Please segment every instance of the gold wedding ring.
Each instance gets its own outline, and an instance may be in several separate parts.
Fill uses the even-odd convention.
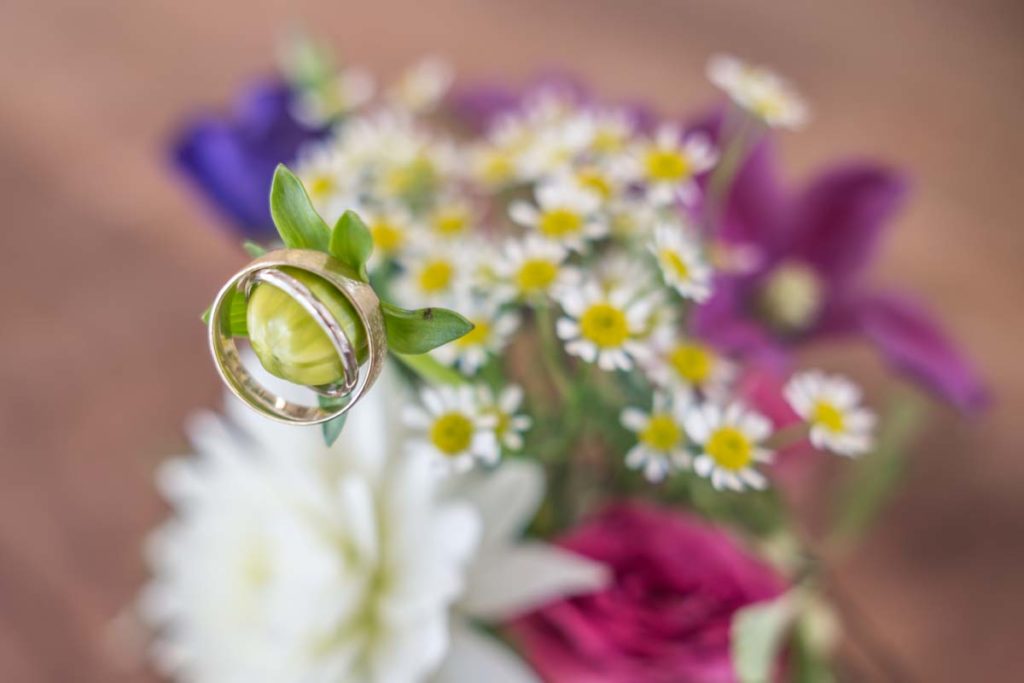
[[[379,300],[370,285],[346,275],[346,268],[324,252],[299,249],[283,249],[266,253],[234,275],[219,292],[210,311],[209,324],[209,345],[218,372],[231,391],[246,404],[269,418],[290,424],[313,425],[325,422],[346,413],[374,383],[383,368],[386,354],[385,329]],[[257,381],[242,363],[235,340],[225,332],[223,322],[228,310],[225,305],[233,291],[247,298],[256,284],[263,284],[277,288],[297,302],[327,335],[338,354],[344,371],[344,377],[334,385],[310,388],[331,400],[328,407],[302,405],[281,397]],[[366,333],[368,358],[362,367],[357,363],[356,350],[339,323],[324,304],[301,282],[284,271],[282,267],[299,269],[320,277],[336,288],[353,306]]]

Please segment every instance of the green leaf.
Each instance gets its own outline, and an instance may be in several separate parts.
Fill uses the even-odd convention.
[[[242,293],[236,290],[232,290],[227,295],[227,300],[222,304],[227,314],[223,316],[222,329],[228,336],[237,337],[248,337],[247,322],[247,311],[248,303]],[[209,324],[212,307],[208,307],[201,315],[201,320],[205,325]]]
[[[279,164],[276,168],[270,194],[270,207],[273,221],[286,247],[300,249],[310,249],[327,252],[330,231],[313,206],[300,179],[283,164]]]
[[[242,245],[243,249],[253,258],[257,258],[264,255],[267,251],[265,247],[251,240],[245,240]]]
[[[345,425],[348,414],[347,412],[322,424],[322,431],[325,442],[328,446],[333,445],[342,432]],[[322,408],[329,409],[337,406],[336,400],[321,396],[317,399],[319,404]]]
[[[913,394],[908,393],[894,399],[882,421],[882,427],[875,450],[862,457],[839,498],[829,542],[845,545],[863,533],[877,517],[896,489],[907,464],[906,454],[909,446],[925,416],[926,408],[924,400]]]
[[[415,374],[428,383],[433,384],[442,384],[453,385],[466,384],[470,381],[454,369],[438,361],[430,355],[425,354],[409,355],[393,352],[392,355]]]
[[[403,354],[422,354],[461,337],[471,331],[474,326],[460,314],[444,308],[427,308],[409,311],[387,303],[382,303],[387,341],[389,347],[392,351]]]
[[[358,215],[351,210],[347,210],[340,216],[331,233],[328,250],[331,256],[353,269],[364,282],[370,281],[366,269],[366,265],[372,253],[373,247],[373,239],[368,229]]]
[[[741,683],[768,683],[774,679],[774,673],[786,635],[799,609],[799,596],[792,591],[772,601],[757,603],[737,611],[733,617],[731,631],[731,651],[734,667]]]

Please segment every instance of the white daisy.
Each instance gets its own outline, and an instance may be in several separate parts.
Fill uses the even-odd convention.
[[[338,72],[336,77],[317,86],[302,90],[296,102],[294,113],[297,119],[314,127],[320,127],[360,108],[371,100],[375,91],[374,79],[368,70],[358,67],[348,67]]]
[[[707,300],[711,293],[712,270],[702,256],[699,244],[682,224],[665,222],[656,226],[653,243],[649,248],[656,258],[666,283],[678,292],[680,296],[700,303]]]
[[[451,306],[454,301],[465,295],[476,268],[476,260],[468,248],[452,243],[434,241],[424,246],[425,239],[415,244],[406,254],[401,263],[405,270],[394,282],[394,292],[400,303],[410,307],[420,307],[426,305],[438,305]]]
[[[623,426],[637,434],[638,443],[626,453],[625,462],[628,468],[641,470],[651,483],[663,480],[673,470],[690,468],[692,457],[687,450],[683,422],[691,404],[691,397],[683,393],[672,394],[656,391],[653,401],[653,410],[649,413],[633,407],[627,408],[620,415]]]
[[[558,300],[566,315],[557,321],[556,332],[563,341],[567,352],[591,363],[595,362],[604,370],[631,369],[636,359],[646,357],[647,350],[641,339],[650,313],[649,302],[644,299],[638,299],[627,289],[619,288],[606,292],[593,280],[577,288],[568,288],[558,293]]]
[[[408,210],[398,204],[392,204],[386,207],[360,212],[373,240],[375,259],[393,259],[399,257],[411,244],[416,233],[414,219]]]
[[[536,182],[552,178],[565,170],[586,148],[590,139],[590,130],[586,123],[573,117],[567,119],[540,129],[535,129],[535,133],[520,155],[518,163],[518,174],[520,179],[529,182]]]
[[[768,69],[751,66],[732,56],[718,55],[709,60],[707,71],[708,77],[715,85],[725,91],[736,104],[755,115],[770,126],[792,129],[798,129],[806,123],[808,116],[806,104],[787,82]]]
[[[355,205],[353,188],[346,182],[348,176],[343,158],[338,154],[334,144],[326,143],[315,143],[303,148],[296,166],[296,172],[317,212],[331,225],[347,209]]]
[[[587,109],[578,115],[588,126],[590,135],[587,149],[589,153],[599,157],[607,157],[619,154],[625,150],[635,131],[635,125],[628,112],[622,109],[614,108]]]
[[[498,421],[496,415],[484,413],[474,390],[470,386],[427,388],[421,391],[421,405],[407,405],[402,414],[406,425],[419,433],[419,438],[410,442],[410,451],[427,454],[439,468],[447,472],[466,472],[476,464],[495,465],[501,456],[495,432]]]
[[[411,66],[389,90],[390,99],[408,110],[418,113],[428,112],[436,108],[447,93],[454,79],[454,71],[449,63],[437,57],[428,57]]]
[[[519,315],[511,311],[502,311],[499,303],[495,300],[469,296],[461,298],[453,304],[453,308],[468,319],[475,327],[463,336],[434,350],[433,354],[444,363],[457,366],[460,371],[467,375],[473,375],[485,364],[491,354],[500,353],[506,346],[511,336],[519,326]]]
[[[508,242],[496,263],[494,269],[499,281],[496,287],[496,295],[503,300],[532,301],[542,298],[578,279],[578,271],[564,263],[569,253],[563,245],[544,239],[536,235],[529,235],[525,238]]]
[[[693,468],[698,475],[708,478],[716,489],[730,489],[741,492],[745,488],[764,489],[768,480],[754,468],[759,463],[771,463],[773,452],[759,445],[771,435],[771,423],[767,418],[736,403],[722,407],[713,403],[704,403],[693,406],[688,412],[684,420],[685,430],[689,438],[700,447],[700,454],[694,459]]]
[[[690,205],[696,200],[699,191],[696,182],[696,177],[711,168],[717,162],[717,155],[708,137],[702,133],[684,134],[679,128],[666,124],[659,128],[654,138],[640,143],[629,159],[628,173],[637,181],[644,183],[649,200],[659,205],[666,205],[678,200]]]
[[[558,242],[573,250],[582,251],[585,241],[599,238],[607,234],[607,226],[598,214],[600,200],[594,194],[572,183],[560,182],[542,183],[535,191],[537,205],[521,200],[511,203],[509,214],[515,222],[534,229],[545,238]]]
[[[652,382],[660,386],[674,388],[681,390],[699,392],[702,396],[716,400],[723,398],[736,374],[735,364],[708,345],[694,339],[680,338],[673,336],[659,338],[654,346],[654,351],[644,363],[644,368]]]
[[[519,412],[524,396],[522,388],[517,385],[511,384],[501,389],[497,394],[485,386],[481,385],[478,390],[480,403],[485,414],[493,414],[497,420],[495,431],[497,437],[502,446],[511,451],[519,451],[523,445],[523,434],[533,424],[530,417]]]
[[[806,371],[794,375],[783,390],[787,401],[794,411],[810,425],[809,439],[816,448],[851,457],[868,452],[873,446],[873,434],[876,418],[872,412],[860,405],[861,393],[858,387],[845,378],[837,375],[827,375],[818,371]]]
[[[474,226],[475,217],[473,209],[465,199],[457,196],[446,196],[438,198],[427,219],[428,226],[436,236],[446,239],[460,239],[470,232]]]

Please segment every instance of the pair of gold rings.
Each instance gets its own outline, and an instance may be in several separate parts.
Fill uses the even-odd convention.
[[[234,275],[218,293],[209,315],[209,345],[218,372],[231,391],[246,404],[269,418],[285,423],[311,425],[323,423],[346,413],[374,383],[383,368],[386,354],[385,330],[379,299],[368,284],[345,275],[345,268],[326,253],[300,249],[281,249],[265,254]],[[225,332],[224,319],[228,312],[227,303],[234,292],[247,298],[257,283],[275,287],[296,301],[327,335],[338,354],[344,370],[344,377],[333,385],[313,388],[317,393],[332,400],[324,403],[329,407],[299,404],[281,397],[256,380],[242,362],[235,339]],[[362,367],[358,363],[354,346],[327,308],[304,284],[284,271],[282,267],[304,270],[323,279],[333,286],[352,304],[366,333],[368,358]]]

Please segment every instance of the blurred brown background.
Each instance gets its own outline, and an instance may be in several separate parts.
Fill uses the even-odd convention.
[[[349,59],[389,76],[426,51],[448,56],[466,79],[523,77],[557,63],[582,75],[611,97],[647,99],[675,113],[713,96],[701,73],[708,54],[722,49],[775,66],[798,83],[814,105],[813,125],[785,139],[786,162],[795,177],[832,158],[853,154],[883,157],[914,172],[917,192],[876,273],[878,281],[900,282],[934,304],[994,382],[998,405],[980,420],[964,421],[941,409],[922,441],[906,489],[859,554],[838,570],[876,629],[920,681],[1011,681],[1024,669],[1019,627],[1024,598],[1024,442],[1019,417],[1024,411],[1024,365],[1021,361],[1024,236],[1019,226],[1024,138],[1019,129],[1024,102],[1024,5],[1017,0],[862,0],[850,3],[575,0],[400,2],[183,2],[7,0],[0,6],[0,196],[5,216],[0,233],[0,283],[4,296],[0,341],[0,676],[4,682],[150,680],[130,656],[111,647],[111,625],[144,578],[139,541],[164,512],[149,482],[156,462],[185,448],[179,427],[186,413],[219,402],[220,386],[209,360],[197,314],[244,256],[167,168],[164,145],[177,120],[198,106],[223,105],[242,81],[271,67],[273,42],[290,20],[299,20],[335,44]]]

